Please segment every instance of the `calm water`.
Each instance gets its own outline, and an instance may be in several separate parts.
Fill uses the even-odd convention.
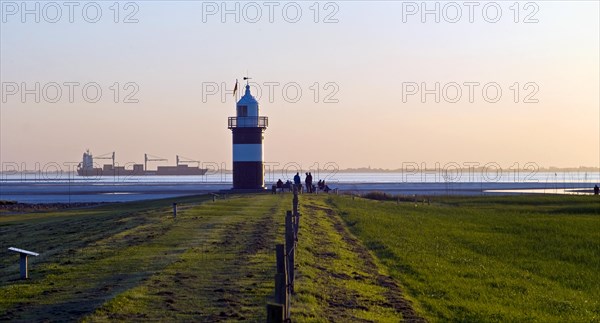
[[[596,183],[600,183],[600,174],[571,172],[551,173],[547,172],[533,173],[507,173],[497,174],[471,173],[466,171],[445,174],[435,173],[313,173],[314,180],[325,179],[330,187],[352,192],[383,191],[393,194],[444,195],[518,194],[525,193],[568,194],[582,194],[579,190],[590,190]],[[58,173],[43,175],[31,174],[2,174],[0,178],[0,199],[31,203],[70,202],[111,202],[163,198],[212,192],[231,188],[231,174],[219,173],[200,176],[149,176],[93,177],[80,177],[71,173]],[[279,178],[283,180],[291,179],[296,172],[283,173],[266,173],[266,181],[269,186]]]
[[[313,173],[313,178],[317,180],[322,179],[332,183],[464,183],[475,182],[498,183],[564,183],[568,182],[591,183],[600,183],[600,172],[532,172],[526,171],[514,172],[510,171],[496,172],[473,172],[465,171],[425,173],[398,172],[392,173],[352,173],[330,172]],[[0,174],[0,183],[19,182],[70,183],[103,184],[130,183],[232,183],[231,173],[216,173],[199,176],[116,176],[94,177],[82,177],[72,173],[63,172],[61,173],[46,173]],[[275,182],[279,179],[285,180],[294,178],[295,171],[284,172],[278,171],[265,173],[265,182]]]

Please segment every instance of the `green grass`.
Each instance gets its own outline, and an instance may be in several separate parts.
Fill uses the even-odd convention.
[[[238,196],[212,203],[207,196],[108,205],[96,208],[0,217],[1,254],[0,265],[0,320],[33,321],[79,320],[90,321],[120,320],[203,321],[238,319],[262,320],[265,316],[265,304],[270,299],[274,286],[272,277],[275,270],[274,243],[283,240],[283,196]],[[30,260],[30,281],[18,281],[18,255],[5,250],[12,245],[39,252],[41,256]],[[180,204],[177,220],[172,219],[171,204],[174,200]]]
[[[292,299],[292,318],[298,322],[349,321],[393,322],[423,318],[433,321],[485,321],[590,322],[600,321],[600,200],[592,196],[540,196],[437,198],[431,205],[411,202],[379,201],[331,195],[300,195],[301,221],[296,262],[296,293]],[[283,242],[284,212],[292,206],[289,195],[241,195],[214,202],[205,196],[106,205],[90,208],[0,216],[0,320],[23,321],[229,321],[236,320],[265,321],[265,305],[272,300],[275,269],[275,244]],[[6,250],[10,246],[36,251],[41,255],[30,259],[30,281],[18,280],[18,255]],[[173,201],[180,204],[178,218],[174,221],[171,211]]]
[[[600,321],[600,199],[592,196],[539,196],[447,198],[432,204],[384,202],[348,197],[332,197],[327,201],[339,212],[351,231],[370,249],[401,284],[421,315],[432,321],[504,321],[577,322]]]
[[[265,321],[267,303],[273,300],[275,267],[275,245],[284,241],[284,213],[291,205],[291,195],[241,195],[213,203],[205,196],[109,205],[94,208],[4,216],[0,217],[1,250],[0,283],[0,320],[25,321],[63,320],[102,321],[225,321],[237,320]],[[292,299],[292,314],[295,321],[305,322],[324,321],[358,321],[397,322],[402,316],[399,288],[367,249],[348,232],[341,219],[321,196],[301,196],[302,219],[298,245],[296,293]],[[18,280],[18,256],[5,250],[10,245],[39,252],[41,257],[31,258],[30,281]],[[177,220],[172,219],[171,204],[176,200],[180,206]]]

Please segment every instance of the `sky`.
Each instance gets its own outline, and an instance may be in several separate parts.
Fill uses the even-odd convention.
[[[358,167],[400,168],[406,162],[434,167],[435,163],[496,163],[504,167],[534,163],[540,167],[600,166],[600,34],[598,1],[479,2],[426,2],[391,1],[275,2],[140,1],[126,2],[76,2],[70,7],[63,2],[22,2],[1,1],[0,76],[2,96],[0,110],[0,163],[16,163],[32,170],[36,164],[79,162],[86,148],[96,156],[115,151],[118,163],[142,163],[144,153],[167,158],[174,165],[176,154],[195,160],[231,165],[232,145],[226,118],[235,114],[234,83],[251,76],[252,91],[259,101],[261,114],[269,117],[269,126],[264,135],[264,157],[268,163],[298,163],[305,168],[333,163],[341,168]]]

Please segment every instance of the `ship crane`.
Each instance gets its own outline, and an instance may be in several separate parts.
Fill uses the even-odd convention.
[[[158,161],[168,161],[168,159],[163,158],[147,154],[144,154],[144,167],[145,171],[148,171],[147,164],[148,161],[153,161],[151,162]]]
[[[176,165],[179,166],[180,164],[197,163],[198,167],[200,167],[200,161],[192,160],[189,158],[182,156],[176,155]]]
[[[111,152],[113,153],[111,155],[110,153],[104,154],[93,158],[96,159],[111,159],[112,161],[112,165],[114,169],[115,163],[115,152]]]

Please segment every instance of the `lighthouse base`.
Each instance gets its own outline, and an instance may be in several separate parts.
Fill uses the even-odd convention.
[[[233,189],[252,190],[260,190],[265,189],[264,182],[264,169],[262,161],[244,162],[237,162],[233,161]]]
[[[219,191],[219,193],[224,194],[242,194],[261,193],[270,193],[270,190],[266,189],[267,188],[259,189],[237,189],[233,188],[228,190],[223,190]]]

